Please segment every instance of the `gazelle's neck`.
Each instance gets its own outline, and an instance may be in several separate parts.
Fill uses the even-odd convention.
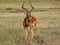
[[[27,18],[31,17],[31,15],[26,15]]]
[[[29,10],[26,15],[27,18],[31,17],[31,12]]]

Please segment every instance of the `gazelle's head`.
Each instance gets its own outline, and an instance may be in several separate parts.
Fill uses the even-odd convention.
[[[31,4],[31,2],[29,2],[32,8],[29,12],[25,7],[24,9],[24,3],[23,1],[22,8],[26,11],[26,15],[27,17],[31,16],[31,12],[32,12],[34,8]]]

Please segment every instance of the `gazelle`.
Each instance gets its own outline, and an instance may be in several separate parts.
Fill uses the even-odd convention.
[[[29,12],[25,7],[24,9],[24,4],[23,2],[22,7],[26,12],[26,17],[24,18],[23,25],[25,31],[26,39],[29,35],[29,32],[31,32],[31,37],[33,38],[36,31],[36,18],[33,16],[31,16],[31,12],[32,12],[34,8],[31,4],[30,2],[30,4],[32,8]]]

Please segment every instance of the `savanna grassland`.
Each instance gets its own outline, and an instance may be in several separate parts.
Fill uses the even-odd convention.
[[[59,7],[60,3],[59,1],[49,1],[45,2],[43,1],[39,3],[37,2],[31,3],[33,4],[35,8],[33,12],[31,13],[33,17],[34,15],[37,19],[37,30],[36,35],[33,39],[32,42],[29,42],[29,40],[26,40],[24,34],[25,36],[25,34],[22,22],[23,22],[24,17],[26,16],[24,12],[21,7],[22,3],[23,2],[17,3],[0,3],[0,45],[60,45],[60,5]],[[30,7],[29,6],[25,4],[28,9],[32,8]]]

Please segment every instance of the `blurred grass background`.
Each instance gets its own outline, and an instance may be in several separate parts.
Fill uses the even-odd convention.
[[[60,0],[0,0],[0,45],[56,45],[60,45],[60,1],[59,3]],[[24,33],[25,35],[23,25],[22,23],[25,16],[24,12],[18,12],[20,13],[14,12],[8,12],[11,11],[17,11],[15,10],[19,11],[21,8],[22,10],[21,5],[23,4],[21,2],[23,2],[24,1],[28,1],[26,2],[30,1],[35,3],[31,3],[34,5],[36,11],[38,8],[38,11],[32,12],[32,15],[36,17],[37,19],[37,30],[36,37],[33,37],[35,38],[31,41],[33,42],[31,43],[27,40],[25,38]],[[5,10],[8,8],[13,8],[10,10]],[[27,5],[25,6],[28,7],[30,9]],[[20,4],[18,3],[21,3],[21,4]],[[42,44],[41,43],[42,41]]]
[[[0,3],[17,3],[25,1],[37,2],[41,2],[42,1],[42,2],[51,1],[60,1],[60,0],[4,0],[0,0]]]

